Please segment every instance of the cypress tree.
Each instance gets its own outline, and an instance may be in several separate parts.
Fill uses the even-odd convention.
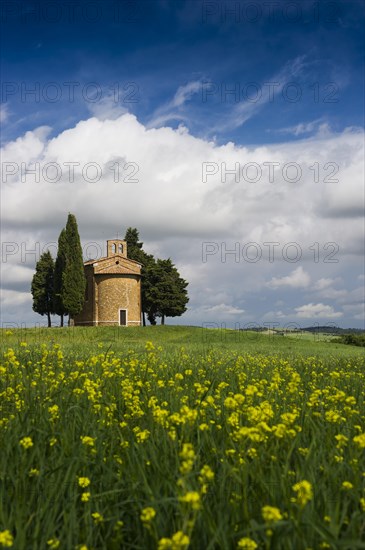
[[[127,244],[127,248],[128,258],[140,262],[138,263],[143,263],[144,255],[145,257],[145,252],[142,250],[143,244],[142,242],[139,242],[139,233],[137,229],[129,227],[126,231],[124,240],[125,240]]]
[[[33,297],[33,310],[41,315],[47,315],[48,323],[48,327],[51,327],[51,314],[55,313],[54,308],[54,261],[50,252],[48,250],[42,254],[36,265],[36,271],[32,279],[31,290]]]
[[[65,229],[62,229],[58,241],[58,250],[55,264],[54,281],[54,310],[57,315],[60,315],[61,320],[60,325],[62,328],[64,324],[64,316],[68,313],[63,301],[63,274],[66,266],[67,244],[66,232]]]
[[[156,261],[152,255],[149,255],[144,266],[143,272],[142,287],[142,299],[144,310],[151,325],[156,325],[157,309],[156,296],[156,292],[155,288],[158,281],[158,274],[156,265]]]
[[[86,280],[84,272],[84,268],[81,244],[76,219],[74,215],[69,213],[65,231],[67,247],[66,250],[66,262],[62,277],[62,302],[69,315],[69,320],[73,317],[80,313],[83,308],[85,297]]]

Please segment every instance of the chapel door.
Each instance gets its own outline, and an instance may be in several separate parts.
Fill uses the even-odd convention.
[[[119,324],[122,326],[126,326],[127,324],[127,311],[122,309],[119,312]]]

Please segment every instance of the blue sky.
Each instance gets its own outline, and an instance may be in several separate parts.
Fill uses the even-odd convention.
[[[106,216],[100,201],[109,185],[104,177],[87,196],[87,209],[82,187],[50,189],[49,195],[35,184],[13,181],[9,187],[2,185],[3,234],[6,242],[48,242],[56,239],[69,210],[78,216],[81,238],[101,242],[113,231],[123,231],[127,225],[137,226],[149,250],[172,257],[190,281],[190,311],[177,322],[203,323],[214,319],[228,324],[276,319],[310,324],[315,320],[349,326],[363,326],[363,213],[363,174],[357,169],[363,165],[364,87],[364,5],[362,0],[314,1],[127,0],[99,2],[6,2],[2,4],[1,137],[5,162],[30,163],[45,160],[97,161],[98,153],[105,160],[110,152],[103,148],[110,138],[120,144],[108,160],[119,158],[139,164],[140,187],[117,189],[115,197],[120,209]],[[204,242],[242,244],[252,242],[281,242],[298,242],[304,253],[299,263],[262,260],[253,266],[250,262],[222,262],[217,252],[203,265],[200,254]],[[29,310],[29,278],[34,265],[13,254],[3,266],[3,320],[25,319],[29,324],[35,318]],[[222,181],[222,164],[277,162],[301,164],[302,176],[295,189],[281,176],[274,191],[265,172],[258,182]],[[338,244],[338,263],[313,262],[309,248],[316,241],[322,248],[331,241]],[[202,182],[200,165],[214,161],[220,170],[207,182]],[[339,183],[322,182],[331,170],[329,164],[338,163]],[[153,185],[160,202],[146,202],[146,191]],[[9,269],[11,259],[21,272],[16,285]],[[312,182],[313,164],[318,162],[320,182]],[[95,152],[90,144],[104,135]],[[73,156],[80,139],[86,146]],[[18,299],[17,313],[8,305]],[[201,209],[200,224],[192,221]],[[99,215],[99,228],[91,216]],[[36,200],[30,205],[28,193]],[[182,160],[191,158],[189,167]]]
[[[90,115],[90,109],[110,94],[115,94],[112,101],[134,113],[145,125],[150,122],[154,112],[171,101],[179,88],[193,82],[199,83],[186,97],[184,104],[173,112],[187,122],[196,135],[214,135],[221,142],[231,139],[241,144],[281,141],[283,129],[324,119],[338,131],[363,122],[363,97],[364,93],[363,68],[363,1],[335,2],[270,2],[259,2],[215,1],[211,2],[176,0],[167,2],[146,0],[132,2],[72,2],[73,11],[66,2],[20,2],[3,7],[3,53],[2,76],[4,82],[17,83],[19,87],[3,86],[1,99],[8,99],[8,108],[13,115],[14,126],[4,131],[3,139],[15,138],[19,132],[33,129],[35,124],[51,124],[55,133]],[[229,121],[224,125],[234,106],[242,108],[244,103],[249,109],[250,118],[237,127]],[[26,89],[33,89],[39,83],[39,97],[26,93]],[[265,103],[263,96],[271,89],[272,97]],[[175,126],[180,120],[171,118],[168,122]],[[282,91],[279,86],[293,83]],[[116,83],[120,90],[118,98]]]

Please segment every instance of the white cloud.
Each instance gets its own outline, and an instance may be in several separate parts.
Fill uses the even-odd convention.
[[[91,114],[101,120],[111,119],[115,119],[128,112],[126,108],[118,102],[118,93],[113,94],[109,94],[105,94],[99,101],[95,102],[91,102],[87,104],[89,110]]]
[[[348,290],[344,289],[327,288],[320,291],[318,291],[317,295],[316,293],[317,299],[334,300],[339,301],[337,300],[342,299],[348,295]]]
[[[3,308],[9,307],[13,310],[22,305],[26,304],[31,306],[31,302],[32,298],[29,292],[20,292],[6,289],[2,289],[0,295],[0,301]]]
[[[218,123],[213,126],[212,132],[227,131],[241,126],[261,110],[267,103],[272,101],[273,93],[277,94],[282,92],[285,85],[289,83],[292,79],[300,74],[304,66],[305,60],[305,56],[300,56],[285,64],[285,65],[279,72],[268,79],[268,83],[261,86],[257,84],[258,92],[258,97],[256,101],[248,100],[240,103],[231,109],[230,112],[225,114]]]
[[[281,287],[301,288],[305,288],[309,286],[310,282],[310,275],[300,266],[287,276],[280,278],[275,277],[270,280],[267,284],[268,287],[275,289]]]
[[[103,247],[107,239],[129,226],[138,227],[146,249],[163,257],[170,256],[190,281],[189,292],[192,297],[190,306],[202,320],[208,314],[204,307],[218,307],[214,314],[223,318],[243,313],[240,304],[245,303],[245,315],[256,316],[256,308],[261,301],[273,299],[267,285],[280,289],[310,289],[310,281],[317,281],[314,291],[327,290],[345,268],[351,272],[350,282],[362,270],[363,238],[363,221],[356,209],[363,201],[363,132],[356,130],[293,142],[258,146],[250,149],[230,143],[219,145],[191,135],[183,127],[176,130],[166,127],[148,129],[129,113],[114,119],[90,118],[50,139],[48,127],[41,127],[5,145],[2,151],[2,168],[14,162],[17,172],[2,179],[2,241],[26,242],[29,251],[35,244],[56,241],[70,211],[76,215],[83,243],[94,241]],[[340,183],[315,182],[310,167],[316,161],[322,167],[333,159],[340,165]],[[302,178],[295,184],[284,180],[282,166],[295,161],[301,168]],[[253,162],[261,166],[262,176],[255,184],[242,177],[242,166]],[[296,267],[283,256],[286,243],[297,243],[301,256],[301,267]],[[14,280],[24,290],[29,289],[35,261],[30,257],[28,281],[26,271],[14,272]],[[327,272],[318,271],[330,249],[323,249],[328,242],[338,243],[337,263],[327,264]],[[92,183],[82,176],[82,169],[89,163],[97,163],[102,171],[100,179]],[[244,258],[244,244],[255,242],[263,255],[255,264]],[[60,180],[52,183],[41,171],[49,163],[58,163],[62,172]],[[217,252],[203,263],[202,248],[205,242],[216,242]],[[33,169],[36,162],[40,168],[39,181],[32,173],[21,177],[21,162]],[[274,182],[270,183],[265,163],[279,162]],[[232,174],[223,179],[223,162],[228,169],[240,165],[239,182]],[[224,263],[223,248],[233,250],[239,244],[238,263],[231,254]],[[217,172],[203,181],[202,170],[208,161]],[[275,300],[285,300],[285,305],[278,306],[282,311],[293,310],[285,295],[275,293]],[[274,263],[268,262],[268,247],[263,243],[276,243]],[[345,202],[349,206],[340,223],[329,220],[328,216],[340,216]],[[358,299],[349,289],[345,279],[342,285],[350,293],[333,299]],[[70,181],[67,163],[76,162],[74,182]],[[320,245],[320,263],[315,262],[313,248],[315,241]],[[14,308],[9,300],[2,315],[12,315]],[[119,181],[114,181],[115,164],[120,166]],[[9,261],[14,266],[21,261],[15,254]],[[247,305],[245,298],[255,296],[255,304]],[[326,300],[321,294],[317,299],[309,297],[314,302]],[[8,283],[12,278],[12,271],[6,274]],[[184,100],[184,91],[177,102]],[[265,311],[273,308],[268,304]]]
[[[9,115],[8,106],[6,103],[0,105],[0,123],[5,123],[7,120]]]
[[[149,128],[161,126],[167,122],[173,120],[177,120],[184,121],[187,117],[182,113],[181,109],[190,98],[202,90],[202,83],[201,79],[196,81],[192,81],[183,86],[179,87],[172,100],[161,106],[154,112],[148,125]]]
[[[23,285],[29,285],[29,281],[33,278],[34,271],[27,266],[23,264],[14,265],[11,261],[8,263],[3,263],[1,269],[1,282],[2,288],[10,289],[14,289]]]
[[[263,320],[268,321],[272,323],[276,323],[277,321],[277,319],[284,319],[288,317],[289,316],[282,311],[283,310],[279,310],[277,311],[272,311],[266,312],[263,316]]]
[[[324,119],[320,118],[313,121],[305,123],[300,123],[296,125],[289,127],[282,128],[276,131],[278,132],[276,133],[291,134],[297,136],[310,133],[318,129],[323,120]],[[322,123],[322,131],[326,127]]]
[[[322,290],[327,288],[333,284],[334,283],[334,279],[328,278],[321,278],[314,284],[313,289],[316,290]]]
[[[321,318],[325,319],[336,318],[342,317],[343,313],[341,312],[336,312],[332,306],[322,304],[322,303],[315,304],[310,303],[305,305],[295,308],[296,314],[298,318],[302,318],[315,319]]]
[[[205,307],[204,309],[204,313],[211,314],[215,314],[220,316],[223,315],[240,315],[244,313],[246,311],[243,309],[237,308],[233,306],[222,303],[218,304],[211,307]]]

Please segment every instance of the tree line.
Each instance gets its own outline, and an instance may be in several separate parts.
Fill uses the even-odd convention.
[[[86,284],[81,244],[75,215],[69,214],[66,225],[59,235],[57,256],[55,261],[49,250],[43,253],[36,265],[36,271],[33,277],[31,288],[33,299],[33,310],[41,315],[47,315],[48,327],[51,327],[51,315],[56,314],[60,316],[60,326],[64,326],[64,317],[68,315],[69,320],[82,311],[84,305]],[[146,316],[151,325],[156,325],[157,318],[161,318],[161,324],[165,324],[165,318],[179,316],[184,313],[189,299],[187,291],[188,282],[181,278],[177,269],[170,259],[157,259],[143,250],[143,243],[139,241],[139,233],[137,229],[129,227],[126,232],[124,239],[127,243],[127,252],[128,258],[136,261],[142,265],[142,273],[141,289],[143,325],[146,326]]]
[[[151,325],[156,325],[157,318],[161,318],[161,324],[163,325],[166,317],[173,317],[180,316],[187,310],[186,306],[189,300],[187,290],[188,282],[181,277],[177,269],[170,259],[155,259],[153,255],[146,253],[143,249],[143,243],[139,241],[139,233],[137,229],[129,227],[126,232],[124,239],[127,243],[127,250],[128,258],[136,261],[142,265],[142,303],[143,325],[146,326],[146,316]]]
[[[60,316],[60,326],[64,327],[64,318],[67,314],[70,319],[82,311],[85,299],[86,280],[84,270],[82,250],[76,218],[73,214],[69,214],[66,225],[61,231],[58,241],[58,249],[55,262],[49,250],[43,253],[36,265],[36,271],[32,279],[31,290],[33,297],[33,310],[41,315],[46,315],[48,320],[48,327],[51,327],[51,315],[56,314]]]

